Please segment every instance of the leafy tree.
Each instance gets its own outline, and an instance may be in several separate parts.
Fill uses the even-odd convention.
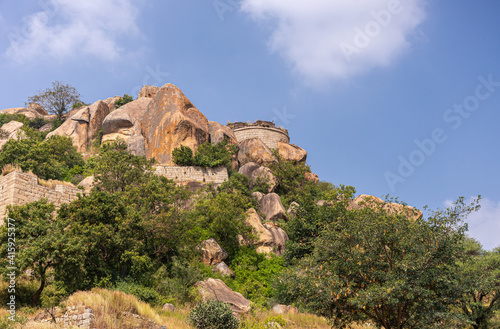
[[[175,148],[172,152],[172,159],[175,164],[179,166],[192,166],[194,162],[193,156],[193,152],[191,148],[187,146],[182,145],[178,148]]]
[[[82,103],[80,99],[80,95],[77,90],[73,86],[63,83],[59,81],[54,81],[51,88],[48,88],[42,91],[40,91],[35,95],[28,98],[28,103],[37,103],[46,109],[49,113],[56,114],[58,119],[62,120],[63,116],[73,104],[78,103]]]
[[[124,94],[124,96],[120,98],[120,99],[115,102],[115,108],[117,109],[122,106],[128,103],[133,101],[134,100],[133,97],[127,94]]]
[[[384,328],[424,328],[445,319],[450,305],[454,304],[460,294],[460,288],[457,262],[463,249],[464,232],[466,227],[461,220],[470,212],[477,209],[477,204],[466,205],[464,199],[460,198],[451,208],[434,212],[428,220],[410,220],[403,215],[388,214],[381,208],[368,208],[346,212],[344,216],[325,225],[314,245],[314,250],[309,256],[302,258],[301,265],[283,275],[278,283],[279,296],[284,303],[296,302],[311,310],[330,318],[336,326],[343,328],[356,321],[370,322]]]
[[[181,166],[189,166],[212,167],[223,166],[230,167],[232,158],[236,151],[236,147],[232,144],[228,144],[227,140],[214,145],[210,143],[205,143],[199,146],[197,150],[194,154],[190,147],[181,145],[179,148],[175,148],[172,152],[172,159],[175,164]]]
[[[461,281],[461,286],[464,290],[464,294],[459,300],[460,309],[471,324],[474,329],[480,329],[491,328],[490,321],[494,315],[494,311],[498,309],[498,302],[500,298],[500,250],[489,251],[484,251],[481,246],[476,240],[468,240],[468,252],[464,261],[460,263],[460,270],[459,274]]]

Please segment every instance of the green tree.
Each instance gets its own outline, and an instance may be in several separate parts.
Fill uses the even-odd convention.
[[[194,154],[190,147],[182,145],[178,148],[175,148],[172,152],[172,158],[174,163],[180,166],[189,166],[212,167],[223,166],[230,167],[232,158],[236,152],[236,148],[233,144],[229,144],[226,140],[215,145],[209,143],[205,143],[199,146],[197,150]]]
[[[115,102],[115,108],[117,109],[122,106],[128,103],[133,101],[134,100],[133,97],[127,94],[124,94],[124,96],[120,98],[120,99]]]
[[[485,251],[477,241],[471,239],[468,242],[468,247],[466,257],[460,264],[460,272],[461,286],[464,290],[464,294],[459,300],[460,309],[471,324],[474,329],[483,329],[490,328],[490,321],[494,315],[494,311],[498,310],[500,295],[500,250]]]
[[[36,94],[28,98],[28,103],[37,103],[46,109],[49,113],[56,114],[58,119],[62,120],[63,116],[74,103],[82,103],[80,99],[80,95],[76,89],[72,86],[59,81],[54,81],[51,87],[39,92]]]
[[[403,215],[389,214],[381,208],[369,208],[347,211],[344,216],[325,225],[315,243],[313,252],[302,260],[300,265],[283,275],[278,283],[279,298],[286,303],[296,302],[311,310],[330,318],[336,326],[343,328],[356,321],[369,322],[384,328],[425,328],[446,318],[450,306],[455,303],[461,292],[457,265],[462,250],[466,226],[462,221],[467,214],[477,209],[477,203],[467,205],[462,197],[451,208],[434,212],[427,220],[410,220]]]

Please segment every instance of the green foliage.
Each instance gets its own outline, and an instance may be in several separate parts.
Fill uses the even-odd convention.
[[[73,103],[72,108],[73,109],[79,108],[82,107],[91,105],[82,101],[77,101]]]
[[[464,291],[464,295],[459,300],[460,309],[474,329],[483,329],[492,327],[491,319],[495,316],[494,312],[499,309],[500,289],[500,252],[498,249],[490,252],[482,250],[481,245],[476,241],[469,239],[466,248],[466,257],[460,264],[460,272],[461,286]]]
[[[152,288],[143,286],[132,282],[121,281],[116,284],[116,290],[122,291],[122,292],[136,296],[139,300],[143,301],[153,306],[158,306],[163,304],[167,301]]]
[[[52,136],[46,140],[40,140],[40,136],[36,133],[31,134],[31,132],[27,131],[28,138],[22,138],[18,140],[14,139],[9,140],[3,147],[0,157],[0,168],[7,164],[17,164],[25,171],[31,171],[39,177],[43,179],[51,179],[60,180],[71,178],[68,174],[71,169],[75,166],[83,166],[84,162],[82,157],[73,146],[70,138],[61,136]]]
[[[212,167],[223,166],[230,167],[232,158],[236,151],[236,147],[232,144],[228,144],[226,140],[215,145],[207,143],[200,145],[194,155],[190,147],[181,145],[179,148],[175,148],[172,152],[172,161],[179,166],[189,166]]]
[[[238,252],[232,261],[231,266],[235,276],[235,280],[228,280],[230,288],[241,293],[247,298],[257,304],[269,306],[268,301],[275,295],[275,291],[272,285],[278,276],[284,269],[284,259],[280,256],[261,254],[257,253],[254,248],[242,247]]]
[[[122,106],[128,103],[133,101],[134,100],[133,97],[127,94],[124,94],[124,96],[120,98],[120,99],[115,102],[115,109],[117,109]]]
[[[38,118],[30,119],[24,115],[22,114],[0,114],[0,127],[4,124],[8,123],[12,121],[15,121],[23,123],[24,125],[34,129],[38,129],[42,127],[44,125],[48,123],[48,121],[47,121],[42,118]]]
[[[37,103],[46,109],[49,113],[56,114],[59,120],[62,120],[63,114],[67,112],[70,106],[76,103],[81,103],[80,96],[77,90],[73,86],[63,83],[59,81],[52,82],[52,87],[39,92],[36,94],[28,98],[28,103]]]
[[[188,317],[189,322],[198,329],[235,329],[239,327],[239,320],[233,315],[231,307],[226,303],[219,301],[209,301],[211,300],[201,303],[191,311]]]
[[[464,232],[466,228],[462,221],[466,215],[477,208],[476,204],[466,205],[463,199],[459,199],[450,209],[435,211],[428,220],[410,220],[403,215],[389,215],[382,208],[347,211],[344,216],[324,226],[314,244],[314,252],[302,259],[301,264],[283,275],[278,283],[279,296],[284,303],[296,302],[313,311],[332,319],[335,325],[342,328],[355,321],[371,321],[384,328],[422,328],[445,320],[450,307],[460,295],[460,286],[457,263],[463,248]]]

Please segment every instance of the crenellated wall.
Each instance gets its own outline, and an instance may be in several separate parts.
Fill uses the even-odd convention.
[[[155,174],[166,177],[178,183],[192,182],[194,181],[202,183],[214,183],[219,184],[224,182],[228,180],[228,175],[227,168],[223,166],[218,167],[214,168],[208,168],[192,166],[186,166],[182,167],[174,166],[155,166]]]
[[[37,176],[17,171],[14,171],[4,176],[0,177],[0,225],[3,224],[3,220],[7,205],[18,205],[32,202],[40,200],[42,198],[47,198],[49,202],[53,202],[58,209],[62,204],[71,202],[77,198],[77,194],[83,192],[77,188],[60,184],[56,184],[54,188],[50,188],[39,184]]]
[[[258,126],[246,126],[248,127],[236,128],[233,130],[238,142],[241,142],[247,139],[254,138],[258,138],[267,146],[272,149],[278,147],[278,142],[282,142],[289,143],[290,139],[288,134],[286,130],[278,128],[273,128]]]

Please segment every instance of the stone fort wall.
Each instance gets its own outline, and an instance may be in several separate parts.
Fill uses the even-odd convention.
[[[278,147],[278,142],[282,142],[289,143],[290,139],[288,133],[284,130],[277,128],[272,128],[256,126],[249,126],[247,127],[237,128],[233,130],[234,133],[238,142],[239,143],[247,139],[254,138],[258,138],[267,146],[272,149]]]
[[[219,184],[224,182],[228,180],[228,175],[227,168],[223,166],[218,167],[214,168],[208,168],[192,166],[181,167],[169,166],[155,166],[155,174],[166,177],[178,183],[192,182],[194,181],[202,183],[212,183]]]
[[[77,194],[82,192],[78,188],[60,184],[56,184],[53,189],[39,184],[37,176],[17,171],[14,171],[4,176],[0,177],[0,225],[3,224],[3,220],[7,205],[18,205],[32,202],[40,200],[42,198],[47,198],[49,202],[53,202],[58,209],[62,204],[71,202],[77,198]]]

